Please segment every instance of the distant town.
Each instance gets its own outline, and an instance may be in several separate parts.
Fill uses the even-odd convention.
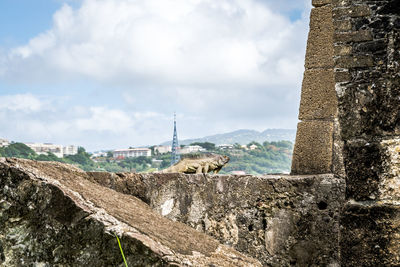
[[[42,161],[57,161],[76,165],[86,171],[132,172],[149,172],[158,171],[172,165],[172,145],[156,145],[145,147],[131,147],[123,149],[107,150],[89,153],[82,147],[75,145],[69,145],[45,143],[21,143],[4,139],[0,139],[0,157],[17,157],[37,160]],[[289,141],[265,141],[261,143],[253,141],[245,145],[237,143],[231,144],[216,144],[209,142],[196,142],[186,145],[182,145],[178,146],[178,153],[183,157],[189,154],[204,153],[215,153],[229,156],[231,160],[223,169],[220,173],[241,174],[252,174],[259,175],[271,173],[289,173],[293,147],[293,143]]]
[[[59,158],[63,158],[64,156],[71,155],[76,155],[78,152],[78,147],[73,145],[70,145],[66,146],[48,143],[23,143],[37,153],[39,155],[48,155],[50,152]],[[16,142],[13,142],[6,139],[0,139],[0,147],[7,147],[11,144]]]
[[[123,160],[127,158],[133,158],[142,156],[149,157],[153,156],[153,154],[166,154],[172,152],[172,146],[167,146],[162,145],[158,146],[153,146],[150,148],[146,147],[142,147],[123,149],[119,149],[108,151],[100,151],[91,153],[91,158],[95,161],[101,160],[102,158],[110,156],[110,152],[115,160]],[[67,145],[67,146],[49,143],[23,143],[34,151],[37,155],[48,155],[50,152],[59,158],[69,155],[74,155],[78,154],[78,146],[72,145]],[[183,155],[188,154],[206,152],[208,150],[199,145],[182,145],[179,150],[179,153]],[[215,147],[221,150],[233,150],[235,146],[232,144],[222,144]],[[6,147],[15,142],[11,141],[11,142],[6,139],[0,139],[0,147]],[[241,145],[240,148],[247,150],[254,150],[258,148],[254,143],[250,145]]]
[[[47,143],[21,143],[0,138],[0,156],[26,158],[41,161],[57,161],[76,165],[86,171],[133,172],[149,172],[161,170],[176,163],[187,154],[210,153],[215,153],[228,156],[231,160],[221,173],[242,174],[252,174],[256,175],[272,173],[288,173],[290,168],[293,146],[292,141],[283,141],[277,138],[287,137],[292,138],[294,131],[281,129],[268,129],[262,132],[251,130],[240,130],[229,133],[205,137],[201,139],[184,140],[185,144],[178,145],[176,119],[174,115],[174,124],[173,139],[170,146],[164,144],[145,147],[132,147],[121,149],[97,151],[89,154],[84,148],[76,145],[67,145]],[[219,144],[203,140],[232,140],[234,144],[227,143]],[[265,141],[266,138],[281,141]],[[248,144],[239,144],[245,140]]]

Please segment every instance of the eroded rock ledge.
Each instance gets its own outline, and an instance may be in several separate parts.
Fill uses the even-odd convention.
[[[181,223],[172,221],[156,213],[145,203],[134,196],[121,193],[92,182],[93,178],[86,173],[72,166],[58,163],[40,162],[18,159],[10,159],[0,158],[0,266],[122,266],[123,263],[114,233],[120,237],[129,266],[162,266],[166,265],[185,266],[262,266],[258,261],[244,255],[208,236]]]
[[[281,266],[295,265],[304,266],[326,266],[330,264],[334,267],[339,261],[339,224],[340,210],[344,201],[344,182],[330,174],[302,176],[291,176],[271,175],[258,177],[254,176],[216,175],[154,174],[109,173],[94,172],[88,173],[90,180],[123,193],[133,195],[141,199],[151,206],[154,210],[172,220],[182,222],[217,239],[222,243],[233,247],[237,250],[261,261],[264,265]]]

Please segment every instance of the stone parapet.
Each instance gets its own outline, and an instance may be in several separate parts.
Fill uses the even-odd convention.
[[[139,197],[148,203],[154,210],[172,220],[182,222],[217,239],[222,243],[228,245],[245,254],[258,259],[265,266],[287,266],[291,265],[306,266],[327,266],[338,262],[339,212],[344,200],[344,181],[336,178],[331,174],[321,175],[297,176],[278,175],[258,176],[215,175],[156,174],[104,173],[94,172],[88,173],[90,179],[104,186]],[[140,185],[135,187],[131,185]]]
[[[128,266],[262,266],[258,261],[236,251],[230,247],[220,244],[217,240],[181,223],[171,221],[155,212],[146,204],[134,196],[121,193],[92,182],[86,173],[74,166],[52,162],[40,162],[18,159],[0,159],[0,266],[123,266],[123,261],[115,234],[120,238]]]

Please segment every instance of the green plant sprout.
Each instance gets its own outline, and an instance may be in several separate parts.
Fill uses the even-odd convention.
[[[120,250],[122,257],[124,261],[126,267],[128,267],[123,251],[120,241],[117,235],[114,233],[115,236],[117,240]]]

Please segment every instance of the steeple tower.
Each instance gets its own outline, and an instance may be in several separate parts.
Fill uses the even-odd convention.
[[[172,152],[171,165],[173,165],[178,162],[179,162],[180,159],[179,148],[177,133],[176,126],[176,115],[174,112],[174,131],[172,145]]]

